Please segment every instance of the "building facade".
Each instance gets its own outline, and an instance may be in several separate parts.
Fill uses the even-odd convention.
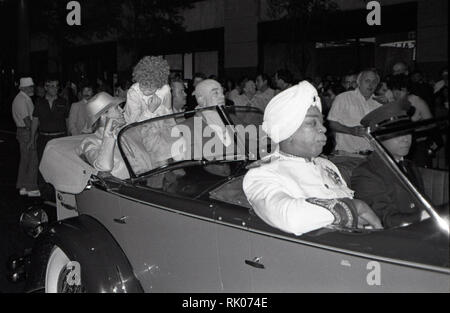
[[[289,68],[296,76],[339,75],[351,69],[356,70],[367,67],[376,67],[387,73],[396,61],[405,61],[412,67],[422,69],[433,79],[448,61],[448,0],[381,0],[381,26],[369,26],[366,21],[367,14],[366,1],[358,0],[335,0],[340,9],[312,22],[305,39],[300,42],[292,23],[283,19],[270,17],[266,0],[205,0],[196,2],[193,8],[182,12],[186,34],[176,35],[148,46],[143,54],[164,55],[173,70],[181,73],[184,78],[190,78],[196,72],[236,79],[243,75],[255,75],[259,70],[271,74],[280,68]],[[62,71],[65,78],[83,75],[90,77],[97,76],[111,80],[114,74],[127,75],[135,62],[121,45],[111,38],[82,43],[63,52],[64,68],[58,70],[52,62],[52,47],[42,39],[31,38],[31,56],[32,72],[37,74],[49,71]]]

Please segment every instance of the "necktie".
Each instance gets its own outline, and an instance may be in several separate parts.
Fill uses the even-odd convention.
[[[417,186],[417,181],[418,183],[416,176],[414,175],[414,171],[410,170],[407,162],[406,162],[402,160],[398,162],[398,165],[402,171],[405,175],[411,182],[412,183]]]
[[[403,172],[404,174],[408,175],[408,170],[406,164],[403,160],[402,160],[398,162],[398,165]]]

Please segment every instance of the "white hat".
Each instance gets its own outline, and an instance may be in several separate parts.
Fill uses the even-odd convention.
[[[265,110],[262,128],[275,143],[278,143],[287,139],[294,134],[303,122],[308,110],[312,106],[316,106],[321,112],[322,110],[321,102],[316,89],[308,81],[303,81],[298,84],[282,92],[276,96],[270,101]]]
[[[23,77],[25,78],[20,78],[20,83],[19,88],[30,87],[30,86],[34,86],[34,84],[32,78],[28,77]]]
[[[111,96],[111,95],[105,92],[100,92],[90,99],[86,106],[86,112],[88,117],[87,126],[90,127],[98,120],[103,113],[112,107],[116,106],[126,101],[124,99]]]

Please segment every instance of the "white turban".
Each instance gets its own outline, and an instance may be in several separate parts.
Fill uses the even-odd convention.
[[[303,81],[298,84],[280,93],[271,100],[265,110],[262,128],[268,135],[274,143],[278,143],[287,139],[294,134],[303,122],[308,110],[311,106],[315,106],[322,112],[321,102],[316,89],[308,81]]]

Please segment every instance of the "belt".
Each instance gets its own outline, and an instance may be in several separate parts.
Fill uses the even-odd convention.
[[[49,133],[45,132],[41,132],[38,134],[45,136],[55,136],[64,135],[67,133],[65,132],[61,132]]]
[[[28,129],[30,128],[24,127],[17,127],[17,129]]]

